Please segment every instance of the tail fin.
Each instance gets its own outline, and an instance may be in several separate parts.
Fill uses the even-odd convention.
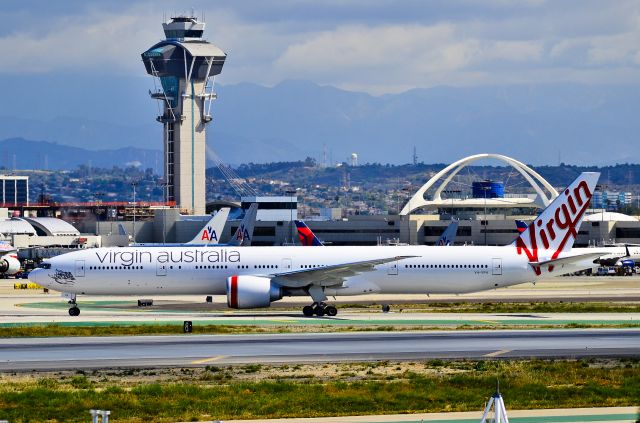
[[[459,221],[453,220],[447,227],[441,236],[436,244],[438,246],[448,246],[453,245],[456,237]]]
[[[118,224],[118,235],[124,236],[128,236],[128,234],[123,224],[119,223],[121,224]]]
[[[298,235],[300,241],[303,246],[322,246],[324,245],[304,222],[299,220],[294,220],[297,229]]]
[[[577,236],[578,230],[593,194],[600,174],[596,172],[584,172],[575,179],[520,235],[511,245],[516,248],[518,254],[525,254],[531,263],[536,263],[548,260],[555,260],[563,252],[570,250]],[[535,267],[536,274],[540,274],[540,267]],[[553,270],[551,265],[549,271]]]
[[[185,244],[198,244],[215,245],[220,243],[220,237],[222,233],[229,214],[230,208],[221,208],[209,221],[192,240]]]
[[[515,220],[516,225],[518,233],[521,234],[526,230],[528,226],[526,223],[526,222],[519,220]]]
[[[252,203],[248,210],[245,213],[245,215],[235,233],[229,241],[229,245],[236,246],[244,245],[245,246],[250,246],[251,244],[257,214],[258,204],[256,203]]]

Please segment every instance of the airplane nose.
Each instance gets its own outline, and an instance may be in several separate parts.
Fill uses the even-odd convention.
[[[42,275],[43,269],[33,269],[28,275],[28,280],[33,283],[39,284],[39,280],[42,279]]]

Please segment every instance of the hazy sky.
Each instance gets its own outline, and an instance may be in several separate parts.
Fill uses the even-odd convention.
[[[592,84],[640,84],[640,1],[544,0],[433,1],[347,0],[243,0],[227,1],[193,0],[181,11],[174,1],[16,1],[2,1],[0,35],[0,46],[3,56],[0,72],[5,79],[18,72],[100,72],[145,77],[139,54],[163,37],[160,24],[163,16],[195,9],[196,15],[205,14],[206,37],[229,54],[220,82],[226,84],[245,82],[272,85],[286,79],[298,79],[376,94],[404,91],[415,87],[489,85],[521,83],[576,82]]]

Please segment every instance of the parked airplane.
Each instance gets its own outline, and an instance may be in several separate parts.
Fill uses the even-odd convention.
[[[453,220],[447,227],[435,245],[440,246],[450,246],[454,244],[457,233],[457,230],[459,225],[459,221]]]
[[[300,242],[303,246],[323,246],[324,244],[313,232],[304,221],[296,220],[293,222],[295,222]],[[442,246],[449,246],[453,244],[455,240],[459,222],[457,221],[452,221],[447,227],[435,245]]]
[[[247,246],[251,245],[257,212],[258,204],[254,202],[246,212],[239,226],[227,244],[220,243],[220,239],[222,235],[230,210],[229,208],[221,208],[195,236],[193,239],[185,243],[139,243],[131,244],[130,247],[158,247],[191,245],[192,246],[211,246],[216,245],[239,246],[243,245]]]
[[[0,274],[3,276],[11,276],[16,274],[20,271],[21,267],[21,263],[18,259],[17,253],[17,249],[9,243],[4,241],[0,241]]]
[[[185,243],[134,243],[129,246],[138,246],[155,247],[162,246],[200,245],[202,246],[220,244],[219,240],[222,234],[229,214],[230,208],[221,208],[194,237],[193,239]],[[126,229],[121,225],[119,225],[119,230],[121,233],[127,234]]]
[[[285,296],[310,296],[314,303],[303,308],[304,315],[337,315],[336,306],[324,304],[328,296],[359,295],[373,293],[401,294],[460,293],[479,291],[535,281],[542,275],[553,276],[580,270],[578,266],[581,261],[598,257],[601,253],[594,251],[578,255],[570,251],[599,177],[599,173],[583,173],[559,196],[553,201],[515,242],[507,246],[453,246],[446,248],[426,246],[378,246],[309,248],[297,246],[241,248],[216,246],[200,247],[190,246],[157,248],[137,247],[91,249],[68,253],[45,261],[29,275],[31,281],[63,293],[71,305],[69,315],[76,316],[80,311],[76,303],[77,295],[133,295],[226,294],[228,307],[242,309],[265,307]]]
[[[313,232],[304,221],[298,220],[294,220],[297,230],[299,240],[302,246],[324,246],[324,244]]]
[[[245,213],[244,217],[240,223],[239,227],[236,230],[227,245],[232,246],[250,246],[252,242],[255,223],[257,215],[258,203],[252,203]]]

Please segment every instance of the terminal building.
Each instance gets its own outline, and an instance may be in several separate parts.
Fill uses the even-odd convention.
[[[29,205],[29,180],[28,176],[0,175],[0,201],[4,207],[14,207],[20,205]]]
[[[459,220],[456,245],[508,245],[518,236],[515,219],[531,222],[558,194],[555,188],[527,166],[513,159],[499,155],[481,154],[463,159],[447,167],[426,182],[408,201],[398,215],[361,215],[343,216],[339,208],[321,210],[319,215],[305,218],[306,223],[326,245],[375,245],[398,244],[434,245],[453,218]],[[260,196],[243,197],[239,203],[221,201],[207,204],[208,213],[223,207],[231,207],[235,209],[225,228],[221,241],[226,242],[238,226],[241,209],[247,209],[250,203],[258,201],[259,207],[252,245],[288,245],[297,243],[297,236],[293,220],[298,218],[298,198],[293,195],[276,197]],[[592,207],[580,228],[575,245],[584,247],[614,243],[640,243],[640,221],[635,217],[593,208],[593,200]],[[137,222],[134,229],[131,221],[123,222],[138,242],[184,242],[192,238],[207,220],[209,216],[190,216],[181,214],[177,208],[154,209],[154,218],[143,222]],[[511,165],[531,186],[532,193],[507,193],[500,181],[482,180],[472,184],[470,195],[466,196],[447,188],[455,173],[459,172],[467,165],[481,159],[496,159]],[[118,222],[103,221],[82,229],[87,232],[95,231],[103,235],[114,233]]]

